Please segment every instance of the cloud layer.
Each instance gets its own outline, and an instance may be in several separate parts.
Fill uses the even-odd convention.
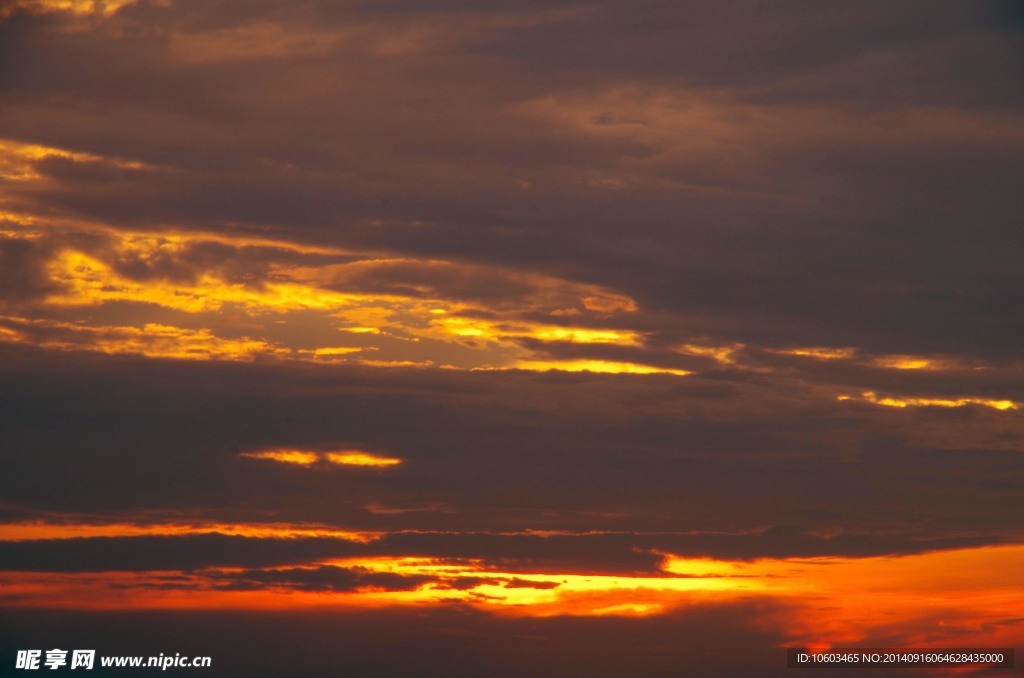
[[[750,649],[734,663],[702,640],[702,675],[749,673],[784,642],[1020,642],[1010,591],[1024,532],[1024,363],[1020,356],[1024,279],[1019,177],[1024,175],[1023,22],[1013,3],[872,2],[843,7],[803,2],[364,2],[16,0],[0,9],[0,476],[0,550],[6,619],[34,619],[26,643],[55,627],[42,608],[134,609],[207,608],[212,629],[228,623],[223,609],[350,606],[301,623],[361,637],[396,624],[422,661],[460,657],[455,674],[662,674],[682,661],[671,645],[681,632],[747,640]],[[415,675],[417,667],[351,642],[350,669]],[[937,604],[895,603],[885,577]],[[499,639],[500,661],[475,656],[482,638]],[[558,658],[545,638],[580,650],[577,664]],[[268,612],[245,620],[259,634],[281,623]],[[138,617],[153,630],[179,623],[159,614]],[[960,579],[959,572],[985,573],[981,589]],[[230,649],[239,676],[254,665]]]

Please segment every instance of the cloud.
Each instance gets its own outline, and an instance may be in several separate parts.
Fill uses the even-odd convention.
[[[157,508],[200,511],[205,520],[265,522],[268,510],[278,521],[323,523],[346,529],[504,530],[545,529],[636,531],[733,531],[787,525],[807,530],[895,531],[918,539],[1018,533],[1020,413],[982,408],[893,408],[836,399],[844,390],[756,373],[666,376],[431,370],[382,371],[372,367],[277,363],[176,362],[118,356],[65,355],[8,346],[1,381],[4,462],[10,470],[1,483],[7,503],[31,509],[120,514]],[[335,464],[309,469],[245,458],[241,452],[266,449],[377,450],[404,463],[368,474]],[[435,506],[445,510],[404,512],[370,510],[376,506],[401,508]]]
[[[431,580],[425,576],[416,577],[389,573],[370,572],[360,568],[345,568],[327,565],[317,567],[264,570],[250,570],[212,575],[216,588],[245,590],[263,588],[270,586],[310,591],[349,592],[365,588],[404,591],[414,589]]]
[[[89,646],[126,648],[125,652],[157,656],[172,644],[184,654],[212,656],[219,674],[227,676],[274,676],[293,669],[297,664],[319,674],[342,670],[369,676],[418,676],[429,666],[444,666],[450,675],[552,676],[576,673],[599,676],[634,672],[651,675],[670,673],[684,663],[705,675],[739,676],[752,665],[769,668],[781,664],[780,632],[756,620],[785,613],[785,605],[746,602],[720,606],[700,606],[665,617],[640,619],[590,618],[525,619],[493,616],[458,607],[427,608],[414,615],[386,610],[363,610],[353,614],[330,612],[297,612],[282,616],[268,613],[212,612],[178,614],[62,612],[75,628],[75,635],[63,631],[69,626],[55,624],[55,613],[36,611],[3,615],[4,650],[41,646],[46,635],[59,647]],[[394,641],[401,636],[403,652],[394,652]],[[733,645],[740,641],[744,652],[737,654]],[[324,644],[325,633],[333,641]]]
[[[336,283],[383,293],[452,295],[499,305],[541,275],[599,287],[720,343],[850,346],[890,354],[942,351],[975,356],[1011,356],[1019,246],[1013,234],[1020,143],[1016,39],[996,11],[944,3],[923,17],[911,4],[852,9],[765,8],[737,1],[714,9],[617,6],[482,9],[460,6],[319,7],[282,15],[268,2],[246,7],[167,8],[139,2],[102,17],[58,13],[9,16],[3,27],[21,57],[5,69],[5,127],[13,138],[51,151],[28,164],[40,179],[17,182],[5,192],[25,210],[130,229],[273,233],[295,241],[382,252],[388,261],[340,272]],[[216,252],[208,244],[180,256],[122,260],[114,270],[130,277],[192,275],[186,262],[222,260],[230,282],[266,274],[265,263],[243,251]],[[52,107],[36,95],[40,88],[58,91],[72,103]],[[495,266],[522,271],[521,277],[481,273]]]
[[[381,598],[430,594],[494,605],[541,599],[613,615],[664,614],[636,625],[485,621],[436,606],[409,620],[408,636],[452,625],[463,638],[497,637],[502,660],[528,674],[576,666],[551,647],[580,648],[591,674],[679,672],[677,645],[639,641],[641,628],[663,640],[691,631],[706,674],[736,674],[707,629],[751,639],[759,659],[773,657],[782,636],[772,603],[669,612],[655,594],[594,595],[535,575],[641,576],[660,572],[667,558],[851,558],[984,551],[1021,538],[1023,261],[1019,224],[1023,137],[1019,13],[1000,3],[865,3],[840,7],[791,2],[651,3],[302,2],[19,2],[0,11],[0,124],[0,508],[17,530],[79,526],[83,540],[0,541],[3,563],[28,569],[23,582],[127,569],[110,580],[125,597],[144,583],[165,603],[213,580],[146,579],[152,569],[224,568],[212,606],[277,586],[309,601],[377,585]],[[463,570],[442,578],[326,560],[402,558],[414,554],[462,568],[468,558],[492,570],[478,587]],[[917,610],[885,629],[830,628],[837,639],[940,638],[932,617]],[[402,462],[364,470],[328,457],[347,449]],[[960,638],[999,619],[950,610]],[[468,674],[488,657],[431,650],[413,638],[422,658],[458,656]],[[165,533],[116,532],[112,525],[160,525]],[[354,642],[356,672],[372,666],[371,653]],[[295,527],[295,534],[245,532],[269,523]],[[242,526],[226,535],[197,532],[213,525]],[[390,667],[408,673],[421,666],[396,657]],[[367,610],[370,626],[395,619]],[[518,656],[534,639],[545,649]]]
[[[11,558],[7,569],[22,570],[69,572],[173,570],[191,570],[215,566],[228,567],[252,567],[296,564],[329,557],[340,557],[357,552],[350,541],[320,538],[300,539],[255,539],[211,533],[187,536],[74,538],[67,540],[38,540],[22,542],[1,542],[0,546]]]
[[[321,452],[291,449],[276,449],[242,453],[244,457],[270,460],[282,463],[295,464],[308,467],[321,462],[334,465],[364,467],[384,468],[400,464],[403,460],[360,450],[336,450]]]
[[[8,303],[40,298],[55,289],[55,285],[42,270],[42,264],[52,253],[52,245],[19,238],[1,237],[0,242],[0,294],[0,300]]]
[[[254,536],[260,528],[239,524],[232,535],[225,526],[201,528],[192,534],[150,536],[140,529],[132,536],[104,536],[0,542],[6,571],[77,572],[173,570],[190,571],[217,568],[273,568],[263,583],[292,580],[279,568],[348,558],[352,563],[382,558],[418,558],[437,563],[432,581],[445,581],[458,573],[444,569],[445,564],[474,563],[481,571],[560,575],[663,576],[667,553],[690,559],[715,559],[719,561],[753,561],[758,559],[847,558],[905,555],[996,545],[1005,541],[1002,536],[984,534],[925,539],[899,534],[873,534],[869,532],[842,532],[824,535],[789,527],[768,528],[755,534],[699,533],[555,533],[410,532],[374,533],[364,540],[325,536]],[[217,579],[260,580],[233,572],[209,575]],[[353,589],[373,582],[352,576]]]

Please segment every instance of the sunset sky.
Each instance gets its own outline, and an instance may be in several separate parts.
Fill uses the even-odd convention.
[[[96,649],[99,655],[209,654],[214,666],[181,675],[538,676],[787,676],[784,647],[1014,647],[1024,665],[1024,13],[1019,2],[610,1],[513,0],[8,0],[0,3],[0,671],[11,671],[17,649]]]

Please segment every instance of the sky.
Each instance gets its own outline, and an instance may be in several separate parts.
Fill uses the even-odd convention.
[[[10,668],[19,649],[92,648],[100,655],[210,655],[213,675],[521,676],[786,675],[785,647],[1024,647],[1024,12],[1016,2],[761,2],[357,0],[8,0],[0,5],[0,663]]]

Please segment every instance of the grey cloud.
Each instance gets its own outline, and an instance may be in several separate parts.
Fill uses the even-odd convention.
[[[567,676],[669,675],[685,669],[720,678],[746,676],[754,665],[762,676],[788,675],[780,645],[785,640],[777,625],[761,622],[784,618],[793,608],[781,601],[745,601],[720,605],[699,604],[667,615],[636,619],[555,617],[539,619],[487,614],[460,605],[410,610],[303,612],[280,614],[217,611],[104,614],[78,611],[4,611],[0,621],[0,650],[12,656],[19,647],[97,647],[99,653],[153,655],[178,651],[187,656],[211,655],[218,676],[275,677],[297,669],[314,674],[349,673],[364,676],[421,676],[439,667],[450,676]]]
[[[193,570],[211,567],[261,567],[297,564],[333,557],[345,557],[361,550],[350,542],[331,539],[255,539],[217,534],[203,534],[190,536],[76,538],[68,540],[42,540],[22,542],[0,542],[0,548],[4,553],[5,568],[9,570],[71,572],[173,570]]]
[[[196,364],[82,355],[58,355],[8,348],[2,382],[0,427],[7,473],[0,484],[6,503],[43,510],[120,514],[141,510],[187,510],[200,505],[206,518],[265,519],[326,523],[349,529],[500,530],[543,529],[657,531],[749,529],[769,525],[871,532],[883,525],[915,538],[944,538],[962,534],[1018,534],[1021,461],[1013,442],[1022,440],[1018,413],[974,408],[934,411],[907,411],[823,397],[804,382],[741,377],[661,377],[541,373],[464,373],[442,370],[380,372],[369,368],[279,364]],[[313,469],[246,458],[239,453],[271,447],[376,449],[405,460],[400,466],[380,471],[338,467]],[[366,510],[366,505],[447,507],[443,510],[394,513]]]
[[[298,240],[519,267],[612,287],[684,322],[703,316],[708,333],[729,340],[795,341],[803,337],[893,352],[925,348],[990,356],[1012,355],[1019,303],[1016,177],[1020,172],[1019,104],[1007,91],[1019,92],[1019,67],[1011,58],[1020,35],[1004,29],[990,7],[943,3],[923,12],[911,3],[836,8],[732,3],[712,7],[604,4],[526,21],[536,7],[516,6],[501,10],[520,22],[501,28],[485,10],[441,6],[424,9],[399,3],[385,9],[316,7],[283,15],[269,5],[192,7],[178,15],[148,4],[127,8],[93,32],[61,33],[58,19],[9,19],[6,27],[23,58],[4,69],[9,134],[19,138],[166,166],[162,175],[128,171],[106,190],[66,172],[26,199],[123,226],[217,228],[222,220],[274,228]],[[240,29],[260,20],[300,35],[311,26],[341,32],[366,24],[362,37],[313,54],[284,54],[267,62],[225,61],[189,66],[170,51],[175,36]],[[382,54],[376,41],[423,21],[446,37],[410,54]],[[549,99],[587,120],[618,124],[577,125],[525,111]],[[618,108],[663,106],[653,130],[625,133],[635,116]],[[45,91],[59,91],[102,115],[42,103]],[[692,102],[721,108],[717,115],[692,119]],[[627,178],[619,189],[599,183],[605,175]],[[459,11],[456,22],[439,21],[445,11]]]
[[[553,535],[421,532],[394,532],[367,543],[324,537],[262,538],[210,533],[180,536],[101,537],[0,542],[2,570],[75,573],[114,571],[182,571],[196,576],[193,580],[177,581],[175,585],[201,587],[207,579],[218,586],[253,588],[280,585],[312,590],[350,591],[365,586],[379,586],[391,590],[411,590],[430,580],[461,590],[486,582],[486,570],[527,574],[552,574],[664,576],[661,567],[666,552],[684,557],[750,561],[762,558],[857,557],[908,555],[940,550],[995,545],[1012,541],[994,533],[926,539],[904,534],[841,533],[830,537],[816,536],[794,527],[778,526],[753,535],[710,533],[677,534],[661,533],[557,534]],[[443,564],[479,563],[485,574],[479,577],[407,576],[373,572],[358,566],[315,565],[325,559],[382,557],[430,557]],[[507,586],[547,588],[543,583],[508,579]],[[222,572],[217,568],[244,568],[240,571]]]
[[[28,240],[0,236],[0,299],[9,302],[18,302],[36,299],[53,290],[54,286],[41,268],[52,252],[52,247]]]
[[[302,568],[259,570],[245,570],[238,572],[211,574],[215,588],[240,590],[265,588],[269,586],[283,586],[299,590],[340,592],[345,591],[354,591],[363,587],[373,587],[391,591],[413,590],[432,579],[427,576],[412,576],[383,572],[371,572],[359,567],[349,568],[326,565],[322,565],[314,568]]]

